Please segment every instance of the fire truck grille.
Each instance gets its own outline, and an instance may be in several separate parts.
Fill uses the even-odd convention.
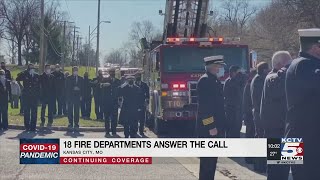
[[[197,82],[190,82],[188,83],[189,91],[189,103],[192,104],[196,104],[198,103],[197,88]]]

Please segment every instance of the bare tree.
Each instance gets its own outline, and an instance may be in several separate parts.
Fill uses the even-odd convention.
[[[300,22],[308,23],[309,27],[320,27],[320,15],[319,17],[320,11],[320,4],[318,0],[282,0],[280,1],[286,4],[286,6],[285,7],[292,12],[294,12],[295,13],[291,15],[295,15],[295,17],[299,19]]]
[[[14,38],[10,40],[14,40],[17,45],[18,53],[18,65],[22,65],[22,43],[25,35],[27,31],[28,25],[30,24],[30,20],[38,16],[35,15],[40,11],[38,11],[39,7],[39,1],[35,0],[2,0],[4,1],[0,1],[0,10],[5,20],[7,32],[9,34],[9,38],[6,39],[10,39],[10,36]]]
[[[222,6],[220,7],[224,10],[221,12],[221,16],[220,21],[224,27],[224,32],[226,24],[228,26],[229,34],[233,35],[234,36],[240,36],[243,34],[247,24],[250,18],[254,16],[258,9],[258,8],[250,4],[248,0],[223,0]]]
[[[108,55],[106,55],[104,59],[105,63],[119,64],[121,66],[125,64],[126,63],[126,59],[124,51],[123,51],[120,49],[116,49],[112,50]]]
[[[258,12],[256,16],[250,23],[250,30],[246,38],[249,45],[257,51],[259,56],[260,60],[269,61],[272,55],[275,51],[282,50],[289,50],[292,54],[296,54],[299,48],[299,46],[297,30],[299,26],[299,20],[293,17],[289,10],[284,3],[279,0],[273,0],[270,4],[263,8]]]

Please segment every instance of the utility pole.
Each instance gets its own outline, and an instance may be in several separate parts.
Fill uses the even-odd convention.
[[[39,65],[39,72],[41,75],[44,71],[44,0],[41,0],[41,27],[40,44],[40,48]]]
[[[76,52],[76,64],[79,65],[79,34],[77,37],[77,42],[76,40],[77,45]]]
[[[88,50],[87,65],[87,71],[89,71],[89,65],[90,59],[91,47],[90,43],[91,45],[91,35],[90,26],[89,26],[88,41]]]
[[[63,24],[63,32],[62,47],[62,54],[61,58],[62,70],[64,73],[65,61],[65,39],[66,25],[66,21],[64,21]]]
[[[98,75],[98,71],[99,59],[99,44],[100,28],[100,0],[98,0],[98,12],[97,27],[97,40],[96,55],[96,75]]]
[[[75,40],[76,36],[76,26],[74,26],[73,40],[73,44],[72,53],[72,63],[74,63],[75,59],[74,60],[75,55],[74,57],[75,53],[75,42],[76,38]]]

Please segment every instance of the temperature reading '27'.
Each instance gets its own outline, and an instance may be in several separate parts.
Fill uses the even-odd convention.
[[[270,156],[274,156],[278,154],[277,153],[276,151],[271,151],[270,154]]]

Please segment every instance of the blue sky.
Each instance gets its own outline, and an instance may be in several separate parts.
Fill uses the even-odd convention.
[[[128,39],[128,35],[132,24],[135,21],[150,20],[162,33],[163,25],[163,16],[158,15],[158,9],[165,11],[165,4],[166,0],[101,0],[101,21],[106,20],[110,20],[111,24],[102,23],[100,27],[100,57],[102,60],[104,56],[113,49],[121,47]],[[80,27],[79,32],[83,38],[83,42],[87,38],[89,25],[91,26],[91,30],[97,26],[97,12],[98,0],[55,0],[59,2],[61,10],[65,11],[68,15],[70,20],[76,23],[76,26]],[[254,5],[264,5],[272,0],[251,0]],[[210,4],[214,7],[219,7],[222,0],[210,0]],[[95,48],[96,39],[93,39],[92,43],[93,43]],[[5,41],[1,45],[2,47],[6,46]],[[48,2],[53,0],[44,0]],[[5,55],[5,52],[0,53]]]
[[[166,0],[101,0],[101,20],[110,20],[112,24],[101,24],[100,37],[100,46],[101,58],[113,49],[121,47],[123,43],[127,41],[131,25],[135,21],[148,20],[152,21],[155,26],[161,30],[162,30],[163,20],[163,16],[158,15],[158,10],[160,9],[165,10],[165,4]],[[97,24],[97,12],[98,0],[59,0],[62,10],[68,12],[71,21],[76,22],[76,25],[80,27],[79,31],[85,39],[88,35],[88,26],[90,25],[92,30]],[[262,5],[271,0],[253,0],[252,2],[256,5]],[[218,7],[221,5],[221,0],[210,0],[213,7]],[[92,41],[95,45],[96,40]]]

